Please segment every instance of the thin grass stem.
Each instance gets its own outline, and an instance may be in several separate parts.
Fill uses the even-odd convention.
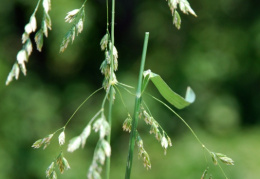
[[[35,15],[39,7],[40,3],[42,0],[39,0],[33,13],[33,15]]]
[[[164,105],[166,107],[178,117],[188,128],[196,139],[202,146],[204,148],[207,150],[208,150],[201,141],[193,130],[185,120],[176,112],[170,107],[162,101],[155,97],[149,94],[152,98]]]
[[[166,131],[163,130],[163,128],[157,120],[157,123],[159,127],[164,134],[166,134],[166,136],[168,136],[169,138],[169,136]],[[153,116],[147,104],[143,101],[142,103],[143,103],[148,111],[148,113],[152,116]]]
[[[129,112],[126,105],[124,101],[121,93],[117,86],[114,86],[116,90],[119,94],[121,101],[127,113],[129,114]]]
[[[162,104],[166,107],[178,117],[188,128],[196,139],[201,145],[203,149],[205,149],[210,155],[211,153],[211,152],[201,141],[193,130],[183,118],[179,115],[171,108],[166,104],[160,100],[153,96],[149,94],[149,96],[150,96],[154,99]],[[221,171],[225,177],[227,179],[228,179],[228,178],[225,173],[223,169],[218,162],[217,164],[219,167]]]
[[[135,96],[135,93],[132,92],[123,86],[121,85],[117,85],[122,88],[130,94],[134,96]]]
[[[71,116],[68,120],[64,126],[64,128],[65,128],[74,116],[83,105],[87,102],[90,97],[91,97],[103,88],[102,86],[101,88],[100,88],[95,91],[84,100],[78,107]]]
[[[228,179],[228,178],[225,173],[223,169],[219,163],[218,164],[219,167],[226,179]]]
[[[106,30],[108,34],[109,32],[109,5],[108,0],[106,0],[106,4],[107,14],[107,19]]]
[[[135,88],[129,85],[127,85],[123,83],[118,82],[117,84],[121,85],[122,86],[127,87],[133,89]]]
[[[133,159],[134,145],[135,147],[136,132],[138,121],[138,116],[139,114],[142,96],[141,95],[141,90],[143,75],[144,67],[146,58],[147,46],[148,46],[149,32],[146,32],[145,35],[144,43],[143,48],[141,63],[139,74],[138,86],[137,87],[134,112],[134,117],[132,121],[132,127],[130,135],[129,149],[126,167],[125,178],[126,179],[130,179],[131,172]]]
[[[129,114],[130,116],[129,111],[130,110],[128,110],[122,95],[120,91],[116,85],[115,88],[119,95],[122,103],[128,115]]]
[[[88,0],[85,0],[84,3],[83,3],[81,8],[83,8],[85,5],[87,1]]]
[[[113,79],[114,69],[114,60],[113,56],[114,44],[114,33],[115,15],[115,0],[112,0],[112,7],[111,18],[112,22],[111,27],[111,36],[112,46],[110,52],[111,63],[110,68],[110,76],[109,85],[110,83],[109,90],[109,100],[110,98],[109,105],[108,118],[108,122],[110,126],[110,132],[107,136],[107,141],[110,145],[111,141],[111,137],[112,125],[112,115],[113,103],[114,91],[113,87],[111,83]],[[110,157],[107,157],[106,164],[106,179],[109,179],[110,173]],[[108,11],[107,13],[107,21],[108,19]],[[108,6],[107,4],[107,8],[108,10]]]

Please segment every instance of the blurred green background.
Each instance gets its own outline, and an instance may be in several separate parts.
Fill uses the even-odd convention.
[[[260,140],[260,92],[260,14],[258,1],[226,0],[213,1],[203,0],[190,1],[191,6],[197,14],[197,18],[181,14],[182,26],[180,32],[173,26],[171,13],[165,0],[121,0],[116,2],[115,44],[119,53],[119,68],[117,75],[118,81],[134,86],[136,85],[142,49],[144,33],[150,31],[150,36],[146,67],[157,73],[177,92],[183,95],[188,85],[193,88],[197,96],[196,102],[186,109],[178,112],[192,127],[208,148],[216,152],[224,153],[235,161],[235,166],[223,166],[224,170],[231,179],[244,179],[259,178],[260,174]],[[67,12],[80,7],[83,1],[56,0],[52,2],[52,9],[50,13],[53,25],[53,29],[44,41],[43,52],[39,53],[35,47],[27,65],[28,73],[26,77],[21,75],[19,80],[5,86],[5,80],[16,58],[16,54],[22,47],[21,36],[37,1],[23,0],[2,0],[0,8],[0,179],[29,179],[45,178],[45,170],[61,150],[57,143],[56,135],[47,149],[35,150],[31,148],[32,143],[63,126],[80,103],[91,93],[102,85],[103,77],[100,73],[99,68],[104,56],[100,49],[99,43],[106,31],[106,11],[105,0],[88,1],[86,7],[86,18],[83,31],[63,54],[59,54],[59,46],[63,37],[71,25],[63,22]],[[149,98],[145,98],[154,116],[172,138],[173,144],[165,156],[159,143],[149,133],[149,129],[143,121],[139,121],[139,130],[151,159],[152,167],[151,171],[146,171],[136,153],[131,178],[158,178],[191,179],[200,178],[205,168],[209,165],[213,178],[220,179],[224,177],[218,167],[213,166],[211,161],[206,162],[203,150],[181,121],[161,105]],[[122,131],[122,124],[127,115],[117,95],[113,117],[112,139],[111,178],[124,178],[125,167],[128,149],[129,135]],[[65,152],[72,169],[58,178],[86,178],[86,174],[92,158],[97,136],[92,134],[85,148],[77,151],[72,154]],[[90,119],[100,107],[105,93],[101,91],[85,104],[73,119],[66,130],[66,141],[80,133]],[[124,100],[132,114],[134,101],[133,97],[122,90]],[[151,84],[148,91],[159,98],[161,97]],[[37,14],[38,28],[42,17],[42,7]]]

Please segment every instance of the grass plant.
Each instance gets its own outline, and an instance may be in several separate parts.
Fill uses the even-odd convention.
[[[127,111],[127,117],[123,124],[123,130],[130,133],[129,150],[126,165],[125,178],[130,179],[133,162],[134,152],[135,145],[138,149],[138,156],[142,159],[144,167],[151,170],[151,161],[148,153],[145,149],[145,144],[141,136],[138,132],[138,120],[144,120],[146,124],[150,127],[149,133],[154,135],[161,145],[165,155],[168,148],[172,146],[172,142],[170,137],[153,116],[148,104],[142,100],[143,95],[148,95],[145,91],[148,86],[149,80],[153,83],[163,98],[173,106],[179,109],[183,109],[193,103],[195,99],[195,94],[192,89],[188,86],[185,99],[173,91],[161,77],[161,76],[149,70],[144,71],[147,51],[148,46],[149,32],[145,33],[144,43],[137,87],[135,93],[133,92],[134,88],[118,81],[115,73],[118,68],[118,53],[115,44],[115,0],[106,1],[107,18],[105,33],[100,43],[101,49],[104,53],[105,58],[100,67],[101,72],[104,76],[102,87],[96,90],[81,103],[65,124],[65,125],[54,132],[40,139],[33,143],[32,147],[46,149],[50,143],[54,136],[58,135],[58,140],[61,150],[56,156],[57,156],[46,169],[46,178],[51,179],[57,178],[57,169],[62,174],[67,170],[71,168],[68,161],[65,157],[63,146],[66,144],[66,129],[74,116],[83,105],[92,97],[103,89],[105,93],[100,109],[96,113],[88,122],[80,134],[69,140],[68,144],[67,151],[72,153],[81,147],[85,146],[87,140],[93,131],[98,133],[99,137],[94,152],[92,161],[87,174],[88,179],[101,179],[103,167],[105,166],[105,178],[109,179],[110,174],[111,138],[113,115],[113,105],[117,95],[121,100],[123,106]],[[22,35],[22,42],[23,46],[17,55],[17,59],[6,80],[6,86],[14,79],[18,79],[20,71],[25,75],[27,70],[25,64],[32,52],[32,43],[30,37],[31,32],[36,32],[34,39],[38,51],[42,50],[44,36],[48,38],[48,30],[52,30],[50,13],[51,7],[51,0],[39,0]],[[69,11],[65,18],[65,22],[73,24],[65,35],[61,43],[60,52],[64,52],[70,43],[72,43],[79,34],[83,32],[83,28],[85,19],[85,7],[87,4],[87,0],[85,0],[79,8]],[[213,163],[219,167],[225,178],[228,178],[221,166],[219,162],[220,161],[228,165],[234,165],[234,161],[224,154],[214,152],[208,149],[202,142],[187,122],[168,105],[164,102],[155,97],[148,94],[152,98],[166,107],[184,123],[204,150],[211,156]],[[185,14],[190,14],[197,16],[187,0],[167,0],[173,19],[173,24],[179,30],[181,26],[181,19],[178,8]],[[135,105],[133,115],[127,109],[126,101],[124,101],[120,91],[122,89],[135,96]],[[35,15],[40,7],[42,3],[43,15],[41,28],[37,32],[37,20]],[[201,179],[205,179],[209,170],[208,166],[202,174]],[[109,16],[109,5],[111,5],[111,16]],[[108,103],[108,108],[105,104]]]

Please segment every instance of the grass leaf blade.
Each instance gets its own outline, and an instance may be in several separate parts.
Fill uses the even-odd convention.
[[[186,93],[186,97],[184,98],[179,95],[172,90],[159,75],[154,73],[149,70],[148,70],[144,72],[145,78],[149,75],[149,78],[153,83],[162,96],[170,103],[174,106],[179,109],[182,109],[188,106],[195,101],[196,96],[192,89],[189,86],[187,89]]]

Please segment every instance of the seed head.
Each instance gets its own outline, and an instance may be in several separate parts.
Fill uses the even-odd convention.
[[[128,116],[124,122],[123,125],[123,130],[129,132],[130,134],[132,125],[132,120],[129,114]]]
[[[43,6],[46,13],[48,13],[48,12],[51,8],[51,1],[49,0],[43,0]]]
[[[49,134],[48,136],[43,139],[43,143],[45,144],[43,148],[44,149],[49,145],[52,138],[54,134]]]
[[[58,157],[56,161],[56,162],[59,167],[59,169],[62,175],[63,171],[64,173],[64,169],[65,170],[71,169],[70,168],[69,164],[65,157],[63,157],[63,153],[61,153]]]
[[[221,161],[227,165],[234,165],[234,161],[232,159],[228,157],[224,154],[220,153],[216,153],[216,155]]]
[[[33,32],[35,32],[37,27],[36,17],[33,15],[32,17],[31,15],[30,22],[29,23]]]
[[[83,31],[83,20],[81,17],[80,19],[76,25],[77,33],[77,35]]]
[[[51,174],[54,172],[55,166],[54,162],[53,161],[47,169],[46,172],[46,178],[50,178]]]
[[[65,141],[65,133],[66,132],[62,131],[59,136],[58,138],[59,140],[59,145],[61,145],[59,146],[64,145]]]
[[[111,149],[110,145],[106,140],[102,140],[102,146],[105,153],[107,157],[110,157],[111,155]]]
[[[162,146],[165,150],[165,154],[166,154],[166,150],[168,147],[168,141],[164,135],[161,140],[161,144]]]
[[[80,9],[75,9],[67,13],[67,16],[65,18],[65,22],[69,22],[70,23],[74,21],[77,14],[78,14],[79,10]]]
[[[32,32],[32,28],[30,23],[28,23],[24,28],[25,32],[28,34],[30,34]]]
[[[85,145],[86,141],[89,136],[91,132],[91,126],[89,125],[87,125],[84,129],[80,136],[81,136],[81,143],[82,149]]]
[[[69,152],[73,152],[79,148],[81,144],[81,138],[82,137],[78,136],[74,138],[69,141],[69,143],[67,151]]]
[[[24,64],[24,62],[27,62],[27,58],[28,59],[26,51],[23,49],[19,51],[17,55],[17,60],[18,64],[21,64],[19,65]]]

